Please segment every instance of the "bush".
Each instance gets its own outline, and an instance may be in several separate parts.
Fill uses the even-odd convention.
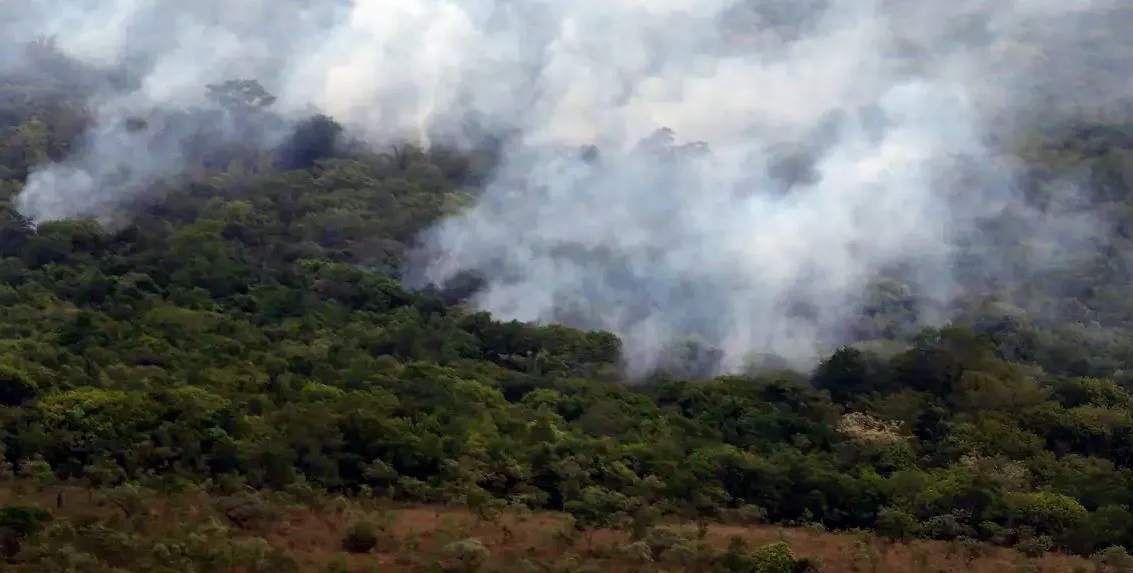
[[[1032,558],[1037,558],[1050,551],[1053,547],[1053,541],[1049,536],[1039,535],[1040,536],[1028,537],[1020,540],[1016,543],[1014,548],[1025,556]]]
[[[798,565],[798,561],[786,542],[775,542],[756,549],[751,555],[755,568],[755,573],[794,573]]]
[[[233,526],[246,531],[258,530],[267,527],[278,519],[282,512],[280,508],[267,499],[261,494],[253,492],[243,492],[238,494],[219,498],[213,501],[215,508],[226,517]]]
[[[905,540],[916,536],[920,530],[920,524],[914,516],[905,511],[893,508],[884,507],[879,510],[876,522],[876,528],[879,534],[890,539]]]
[[[722,513],[725,522],[740,525],[750,525],[764,523],[767,519],[767,514],[766,510],[756,505],[749,504],[736,508],[725,509]]]
[[[1126,573],[1133,572],[1133,557],[1130,556],[1126,549],[1120,546],[1111,546],[1094,554],[1090,559],[1101,568],[1105,568],[1116,573]]]
[[[342,540],[342,549],[350,553],[361,554],[370,552],[378,545],[379,539],[379,532],[377,527],[372,523],[365,521],[355,523],[348,527]]]
[[[51,520],[51,514],[42,508],[27,506],[9,505],[0,509],[0,542],[5,557],[11,558],[18,554],[24,541],[40,532],[46,523]]]
[[[443,548],[443,552],[449,557],[457,561],[460,565],[459,570],[465,573],[473,573],[481,568],[491,555],[489,549],[478,539],[470,538],[453,542],[447,545]]]
[[[954,514],[945,514],[932,517],[924,523],[923,528],[926,533],[932,538],[942,540],[953,540],[963,536],[966,532],[966,528]]]

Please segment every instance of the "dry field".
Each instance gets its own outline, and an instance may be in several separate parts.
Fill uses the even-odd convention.
[[[451,571],[558,573],[624,571],[668,573],[696,570],[669,559],[651,560],[627,555],[628,535],[619,531],[597,530],[585,535],[571,535],[567,517],[551,513],[505,514],[490,522],[462,509],[365,505],[339,500],[325,500],[303,507],[279,505],[260,523],[231,528],[234,536],[258,536],[295,558],[304,571],[346,573],[437,571],[438,564]],[[702,532],[694,525],[668,524],[695,540],[701,532],[706,544],[723,550],[739,536],[752,548],[784,540],[798,557],[812,559],[823,573],[1002,573],[1065,573],[1098,570],[1086,559],[1053,554],[1030,560],[1014,551],[975,544],[934,542],[892,543],[866,535],[831,533],[811,529],[768,526],[709,526]],[[181,523],[214,519],[230,523],[211,498],[196,494],[171,497],[152,495],[145,499],[145,535],[162,535]],[[122,519],[121,507],[77,488],[19,492],[0,488],[0,504],[16,502],[43,506],[59,517],[99,514],[108,519]],[[377,547],[365,554],[350,554],[341,547],[347,528],[361,520],[375,524],[379,534]],[[476,539],[487,551],[481,551],[482,562],[472,565],[460,563],[451,550],[456,543]]]

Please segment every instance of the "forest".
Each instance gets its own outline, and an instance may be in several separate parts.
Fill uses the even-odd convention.
[[[627,380],[621,367],[621,342],[614,334],[503,321],[465,307],[461,288],[409,289],[398,277],[421,229],[468,204],[496,158],[491,147],[473,152],[399,145],[377,150],[351,142],[333,118],[312,115],[273,150],[206,143],[185,152],[195,168],[125,205],[128,221],[63,220],[32,224],[13,203],[34,166],[67,156],[90,121],[65,58],[42,44],[29,53],[29,67],[0,83],[0,549],[4,571],[51,572],[522,571],[967,571],[972,570],[1133,571],[1133,299],[1127,297],[1133,218],[1133,127],[1119,117],[1067,123],[1036,134],[1017,150],[1030,167],[1028,192],[1036,203],[1055,201],[1060,173],[1089,173],[1089,207],[1111,230],[1090,254],[993,288],[973,277],[951,323],[908,331],[911,290],[888,279],[863,311],[860,343],[837,348],[810,373],[770,368],[707,378],[694,363]],[[270,98],[239,83],[214,87],[221,105],[270,106]],[[193,122],[207,142],[209,123],[187,111],[175,117],[139,118],[137,127]],[[996,248],[1025,248],[1003,229]],[[688,361],[712,349],[689,348]]]

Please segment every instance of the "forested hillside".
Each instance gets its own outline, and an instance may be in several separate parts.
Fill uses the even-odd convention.
[[[470,203],[496,158],[491,147],[472,152],[400,146],[376,150],[351,142],[333,118],[316,116],[298,124],[283,144],[270,150],[207,140],[186,151],[194,169],[123,205],[108,221],[70,220],[31,224],[12,204],[31,168],[77,146],[87,119],[65,59],[40,45],[41,64],[0,84],[0,317],[0,433],[7,504],[0,512],[6,568],[17,571],[307,571],[300,547],[257,532],[292,505],[318,506],[341,520],[381,503],[467,507],[485,521],[523,531],[500,516],[532,511],[568,512],[577,531],[621,529],[630,553],[601,553],[566,534],[561,556],[527,554],[525,566],[567,571],[599,558],[638,570],[738,571],[851,570],[848,563],[797,560],[776,543],[757,550],[708,548],[657,526],[670,520],[803,526],[813,530],[867,530],[898,541],[919,537],[963,543],[967,551],[999,544],[1036,558],[1051,550],[1096,556],[1100,567],[1129,567],[1120,547],[1133,547],[1133,301],[1129,296],[1133,125],[1074,122],[1030,138],[1019,152],[1030,168],[1025,190],[1036,205],[1056,202],[1065,173],[1086,173],[1088,209],[1107,230],[1091,252],[999,285],[971,276],[947,326],[908,333],[916,307],[908,286],[888,277],[864,310],[857,345],[837,350],[810,373],[772,369],[715,378],[695,376],[709,348],[691,346],[672,368],[637,381],[624,378],[619,340],[613,334],[499,321],[461,306],[476,282],[414,291],[398,281],[421,230]],[[490,564],[483,543],[456,537],[432,561],[408,545],[409,561],[331,561],[332,570],[514,570],[517,562]],[[346,533],[342,553],[393,553],[379,526],[360,521]],[[188,499],[216,519],[155,528],[151,518]],[[1007,252],[1045,247],[1020,244],[1004,219],[989,244]],[[177,117],[138,118],[138,126],[204,123],[187,111]],[[223,96],[242,86],[212,86]]]

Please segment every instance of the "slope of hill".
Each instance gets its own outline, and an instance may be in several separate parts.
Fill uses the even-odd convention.
[[[1059,573],[1069,571],[1122,571],[1131,560],[1119,550],[1104,551],[1091,560],[1028,549],[1028,553],[990,546],[973,540],[895,542],[864,531],[832,533],[815,526],[792,528],[759,524],[681,524],[667,521],[636,535],[631,530],[603,528],[578,531],[569,516],[545,512],[514,511],[500,514],[439,507],[404,507],[381,500],[350,500],[304,491],[227,495],[188,491],[170,495],[131,485],[88,493],[79,487],[41,489],[35,481],[5,481],[0,497],[8,517],[16,510],[51,506],[52,520],[27,529],[34,534],[19,542],[18,571],[210,571],[366,573],[381,571],[767,571],[773,573],[820,571],[827,573],[952,571],[977,573],[1011,571]]]
[[[302,121],[274,150],[204,141],[190,153],[191,173],[155,184],[105,219],[30,223],[13,202],[29,169],[75,146],[86,116],[64,89],[37,78],[16,78],[0,89],[0,171],[5,199],[0,211],[0,429],[6,471],[20,477],[19,488],[83,487],[124,514],[122,520],[75,509],[78,492],[44,500],[27,493],[0,511],[0,528],[9,565],[25,571],[276,571],[316,563],[281,565],[282,528],[262,533],[274,543],[233,545],[226,557],[191,549],[231,535],[204,522],[171,532],[161,549],[133,564],[113,560],[149,526],[141,515],[180,496],[202,495],[239,529],[286,506],[343,495],[351,516],[380,497],[402,503],[466,506],[489,522],[522,510],[569,512],[578,531],[630,536],[632,550],[662,553],[675,542],[653,548],[666,520],[707,520],[866,530],[898,541],[922,536],[988,552],[983,543],[1010,546],[1032,557],[1054,550],[1090,555],[1122,567],[1120,546],[1133,546],[1133,383],[1127,371],[1133,348],[1133,309],[1126,298],[1133,132],[1118,120],[1039,135],[1021,153],[1033,170],[1028,193],[1035,204],[1059,202],[1057,182],[1065,172],[1086,172],[1093,183],[1087,209],[1106,227],[1094,249],[1002,284],[977,275],[962,283],[953,325],[918,330],[915,295],[897,274],[881,278],[855,339],[867,344],[838,349],[812,373],[775,369],[773,360],[751,374],[711,377],[714,349],[691,341],[666,369],[629,384],[622,373],[621,340],[608,333],[506,322],[461,306],[477,281],[412,290],[397,279],[422,228],[470,203],[477,180],[493,167],[494,153],[398,147],[379,153],[346,142],[332,118]],[[751,554],[737,550],[708,558],[640,555],[626,568],[785,572],[764,563],[778,548]],[[480,568],[481,546],[454,537],[447,553],[432,561],[418,556],[389,569]],[[971,249],[1027,250],[1007,217],[988,222],[986,238]],[[572,545],[546,566],[567,567],[601,554]],[[159,114],[138,121],[137,130],[179,124]],[[851,570],[841,557],[815,555],[829,571]],[[1064,570],[1069,561],[1053,557],[1020,565]],[[325,560],[317,566],[371,566],[372,562]]]

